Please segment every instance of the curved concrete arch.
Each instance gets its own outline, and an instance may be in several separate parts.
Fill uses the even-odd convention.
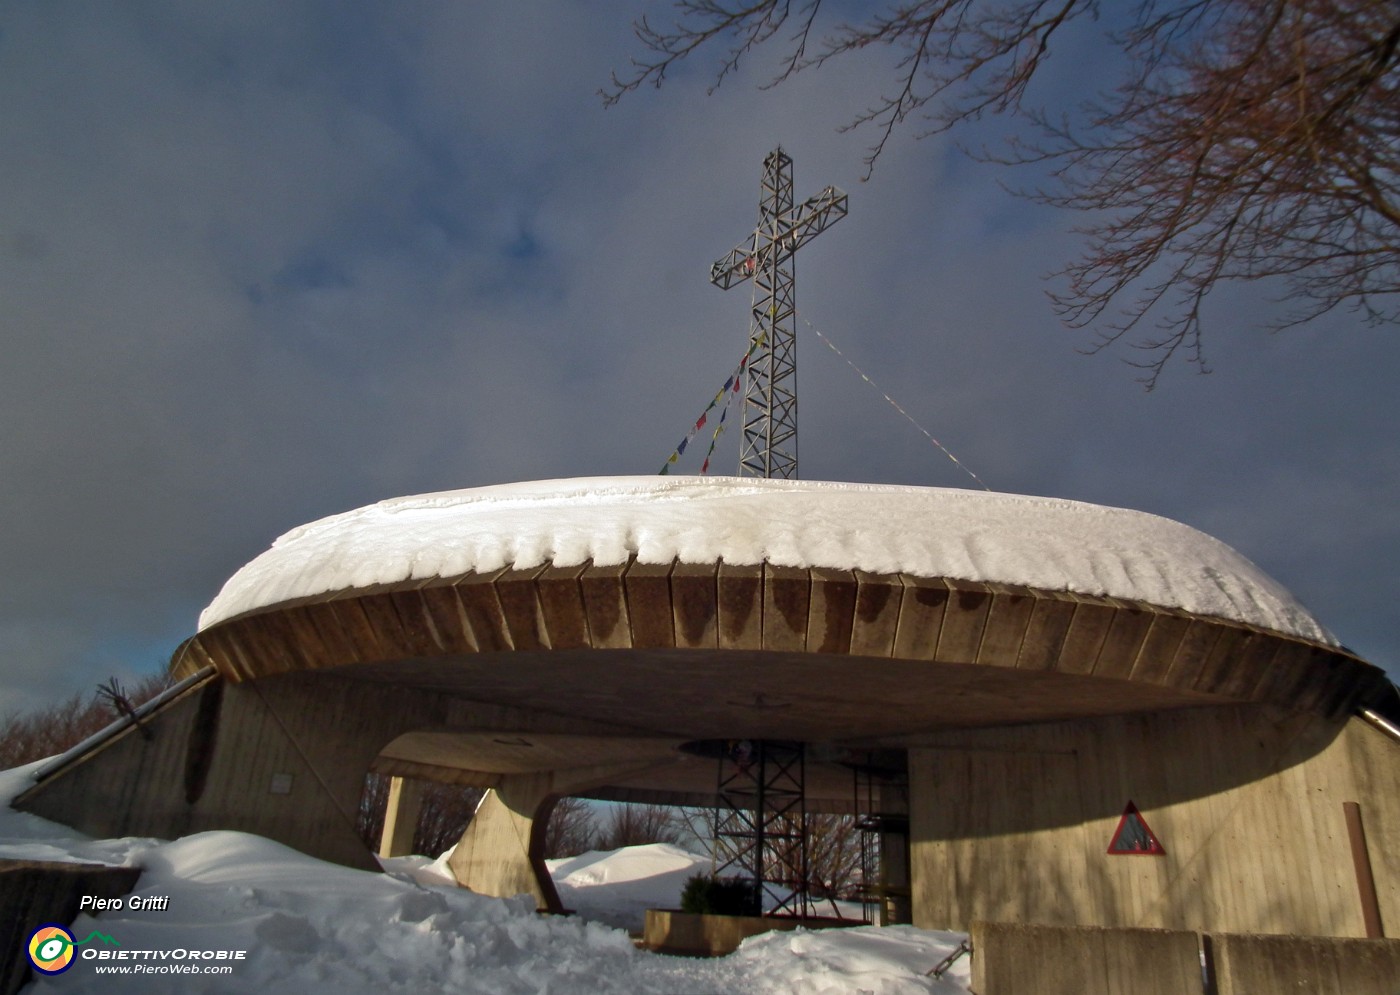
[[[1385,675],[1344,650],[1240,623],[1143,603],[1007,585],[824,569],[716,564],[642,564],[634,559],[617,566],[542,567],[327,594],[257,610],[208,628],[191,639],[179,654],[182,672],[213,664],[230,681],[328,669],[409,686],[485,695],[487,700],[566,714],[589,702],[585,693],[609,673],[612,693],[645,695],[646,708],[632,708],[640,732],[656,730],[657,712],[674,711],[683,725],[665,731],[694,738],[734,731],[707,726],[672,697],[695,695],[702,680],[755,695],[750,712],[788,696],[790,716],[765,715],[765,725],[832,711],[798,700],[815,681],[838,696],[891,679],[907,692],[938,694],[938,713],[909,715],[905,726],[996,724],[1247,700],[1334,716],[1383,691]],[[722,681],[714,675],[727,669],[770,672],[768,681]],[[609,720],[628,725],[627,709],[603,709]],[[849,735],[862,735],[858,722],[847,722]],[[743,702],[720,710],[741,716]]]

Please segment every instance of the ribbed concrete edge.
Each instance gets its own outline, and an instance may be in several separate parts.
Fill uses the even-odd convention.
[[[851,571],[719,564],[644,564],[635,561],[611,566],[544,567],[345,591],[265,608],[224,622],[187,639],[175,656],[177,677],[213,665],[231,682],[285,672],[404,659],[577,649],[697,649],[835,654],[1058,673],[1133,682],[1230,701],[1254,701],[1336,717],[1378,700],[1390,687],[1384,673],[1344,650],[1229,621],[1147,604],[1006,585]]]

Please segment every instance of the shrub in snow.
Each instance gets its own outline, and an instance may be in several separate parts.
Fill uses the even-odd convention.
[[[760,909],[758,891],[753,881],[738,877],[722,877],[702,874],[688,878],[681,897],[681,910],[688,913],[718,915],[760,915]]]

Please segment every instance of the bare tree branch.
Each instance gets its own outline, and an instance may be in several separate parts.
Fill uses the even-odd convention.
[[[926,124],[916,137],[939,134],[989,113],[1020,115],[1030,131],[987,162],[1050,167],[1054,187],[1023,192],[1033,200],[1086,213],[1084,254],[1060,270],[1051,302],[1065,323],[1094,332],[1090,353],[1118,343],[1131,344],[1149,390],[1175,355],[1205,371],[1204,325],[1207,297],[1222,282],[1274,279],[1296,309],[1270,327],[1289,327],[1345,306],[1374,322],[1400,321],[1400,8],[1391,0],[1139,0],[1127,28],[1106,35],[1127,60],[1119,86],[1055,120],[1028,103],[1028,92],[1068,24],[1100,15],[1097,0],[911,0],[893,4],[858,25],[837,25],[814,42],[820,0],[793,9],[783,1],[677,0],[675,26],[660,31],[640,21],[637,36],[652,55],[602,93],[608,105],[647,82],[659,86],[667,71],[701,47],[721,39],[728,47],[715,77],[715,87],[748,55],[772,40],[792,17],[797,23],[772,86],[843,56],[881,45],[896,52],[895,87],[841,129],[873,126],[879,133],[865,160],[868,176],[895,130],[914,116]]]
[[[1400,199],[1397,194],[1400,135],[1397,82],[1400,12],[1386,4],[1362,5],[1325,0],[1232,0],[1212,19],[1210,36],[1163,55],[1154,30],[1135,35],[1133,44],[1151,46],[1116,102],[1096,108],[1086,134],[1040,125],[1048,140],[1018,161],[1059,159],[1060,192],[1032,194],[1043,202],[1093,213],[1086,253],[1061,271],[1067,289],[1051,295],[1058,313],[1070,326],[1096,328],[1095,350],[1128,337],[1147,357],[1137,362],[1150,389],[1173,356],[1184,350],[1189,362],[1205,370],[1202,327],[1205,299],[1219,282],[1282,278],[1285,298],[1299,306],[1271,327],[1289,327],[1342,306],[1354,307],[1373,321],[1395,321],[1398,314],[1375,303],[1400,293]]]

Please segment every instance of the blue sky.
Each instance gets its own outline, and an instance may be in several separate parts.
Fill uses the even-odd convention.
[[[794,157],[799,199],[833,183],[850,193],[850,215],[801,253],[798,308],[993,488],[1138,508],[1183,521],[1228,542],[1283,582],[1356,652],[1399,674],[1400,443],[1395,434],[1400,336],[1343,314],[1276,336],[1258,330],[1276,287],[1224,287],[1209,300],[1209,377],[1176,364],[1147,395],[1118,350],[1086,357],[1087,335],[1062,328],[1045,299],[1045,276],[1076,252],[1075,218],[1014,199],[1001,186],[1022,179],[964,159],[949,141],[897,134],[869,182],[861,182],[867,135],[836,132],[888,81],[882,52],[764,92],[769,67],[754,59],[710,97],[704,61],[606,111],[595,92],[636,51],[629,22],[663,3],[247,2],[86,5],[29,1],[0,9],[0,445],[0,714],[158,669],[233,571],[294,525],[391,496],[533,478],[655,472],[744,352],[748,291],[711,288],[707,268],[753,225],[762,157],[779,143]],[[802,328],[799,343],[802,476],[961,487],[970,481]],[[1054,101],[1101,41],[1092,25],[1072,39],[1040,98]],[[734,466],[733,432],[718,466]]]

